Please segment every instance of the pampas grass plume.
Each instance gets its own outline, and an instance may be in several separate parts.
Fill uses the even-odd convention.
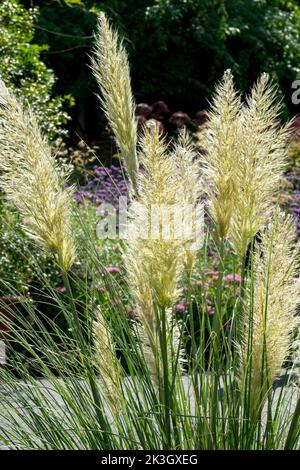
[[[246,308],[241,327],[242,339],[240,350],[240,371],[241,383],[245,384],[247,374],[250,374],[249,384],[251,409],[256,409],[261,403],[265,397],[267,392],[272,385],[291,349],[293,342],[293,334],[299,322],[296,316],[296,307],[299,302],[300,282],[296,275],[299,256],[299,248],[294,246],[295,234],[294,220],[288,215],[284,215],[281,211],[276,211],[273,219],[262,234],[262,240],[254,256],[254,281],[253,304]]]
[[[119,413],[120,403],[118,392],[120,373],[120,366],[115,354],[113,343],[110,331],[101,311],[101,307],[96,307],[94,312],[96,316],[93,326],[94,350],[95,350],[94,357],[94,363],[100,375],[101,383],[105,394],[113,410],[117,413]]]
[[[239,119],[240,123],[238,138],[239,155],[237,160],[235,181],[236,189],[234,196],[234,208],[230,228],[230,238],[235,251],[242,257],[245,253],[249,243],[255,235],[264,225],[269,218],[276,202],[281,179],[287,163],[288,145],[291,129],[291,122],[281,126],[279,120],[281,105],[276,99],[276,88],[270,84],[268,74],[263,74],[252,89],[251,93],[242,109]]]
[[[7,198],[11,200],[22,216],[25,229],[29,235],[47,250],[51,251],[56,257],[58,263],[64,271],[68,271],[72,265],[75,257],[75,244],[70,227],[71,209],[71,188],[64,187],[66,182],[60,171],[46,139],[41,133],[35,117],[30,107],[25,108],[8,90],[2,81],[0,87],[0,168],[1,174],[0,181]]]
[[[121,155],[134,189],[136,189],[136,181],[138,168],[138,164],[136,148],[137,138],[137,131],[134,112],[135,106],[131,90],[130,73],[126,52],[123,45],[119,40],[117,35],[110,26],[106,17],[103,13],[98,16],[98,26],[95,38],[95,46],[92,58],[92,69],[101,91],[100,101],[106,116],[114,133],[117,144],[120,149]]]
[[[245,103],[243,103],[234,88],[232,73],[228,69],[217,87],[208,116],[208,121],[200,133],[199,145],[204,149],[202,156],[209,210],[217,229],[218,234],[221,239],[229,238],[236,253],[242,258],[245,254],[249,243],[258,231],[262,228],[272,212],[278,191],[280,179],[286,166],[288,141],[290,135],[291,123],[280,127],[279,116],[281,105],[276,100],[276,90],[271,84],[267,74],[263,74],[253,88]]]
[[[203,169],[204,180],[206,183],[206,192],[209,198],[208,204],[210,214],[215,224],[219,238],[224,239],[227,237],[230,225],[233,210],[235,202],[236,186],[236,177],[238,166],[239,151],[238,144],[239,121],[238,119],[241,108],[241,103],[240,98],[234,88],[233,77],[231,72],[227,69],[222,80],[218,85],[216,89],[208,116],[208,121],[199,135],[199,144],[204,150],[201,157]]]

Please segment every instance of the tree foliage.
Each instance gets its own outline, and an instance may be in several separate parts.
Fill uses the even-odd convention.
[[[155,0],[152,5],[145,10],[144,27],[135,43],[136,48],[133,54],[133,64],[139,63],[136,77],[140,84],[139,92],[144,95],[157,93],[160,88],[165,91],[168,98],[175,93],[181,105],[186,99],[191,107],[195,101],[203,101],[203,97],[207,93],[210,97],[214,82],[219,79],[225,69],[232,68],[239,87],[243,90],[248,90],[257,75],[262,72],[268,72],[279,83],[282,93],[286,93],[286,100],[288,101],[292,81],[300,74],[300,56],[299,52],[300,32],[300,11],[296,2],[279,0],[188,0],[180,2],[176,0]]]

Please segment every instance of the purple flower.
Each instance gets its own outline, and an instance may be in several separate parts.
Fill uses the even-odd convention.
[[[128,196],[128,181],[124,180],[122,169],[114,164],[109,167],[94,166],[93,171],[94,173],[91,179],[83,186],[79,187],[74,196],[75,201],[79,204],[84,202],[86,200],[95,205],[100,205],[103,203],[108,203],[117,207],[119,196]]]
[[[211,306],[208,305],[207,308],[207,313],[211,315],[215,313],[215,309]]]
[[[184,299],[179,302],[179,303],[174,306],[174,309],[175,313],[180,314],[184,314],[185,311],[187,307],[187,300]]]
[[[237,274],[228,274],[225,276],[225,280],[228,282],[241,282],[241,276]]]
[[[194,287],[197,289],[201,289],[203,287],[203,283],[199,280],[195,280],[194,283]]]

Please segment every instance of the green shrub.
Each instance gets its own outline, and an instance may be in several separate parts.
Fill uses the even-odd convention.
[[[0,6],[0,76],[7,86],[23,99],[30,103],[44,132],[48,135],[51,140],[57,136],[67,133],[62,126],[67,123],[68,115],[63,108],[64,104],[72,105],[72,100],[70,95],[52,97],[53,89],[56,79],[52,70],[47,67],[40,57],[42,51],[46,51],[48,46],[33,44],[34,30],[34,25],[37,19],[38,11],[37,7],[27,9],[17,0],[4,0]]]
[[[11,204],[4,200],[2,195],[0,199],[0,278],[5,282],[1,285],[0,296],[9,294],[10,290],[6,288],[6,283],[10,283],[13,288],[21,294],[28,294],[31,285],[41,288],[42,280],[37,278],[36,269],[36,264],[42,267],[44,273],[51,281],[54,286],[59,286],[59,274],[51,258],[41,250],[37,250],[32,241],[25,233],[18,213],[11,206]],[[32,255],[34,247],[34,258]]]

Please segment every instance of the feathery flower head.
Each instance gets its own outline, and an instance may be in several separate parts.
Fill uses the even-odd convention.
[[[129,214],[131,221],[129,225],[129,235],[127,243],[127,251],[125,258],[130,285],[136,285],[133,278],[140,277],[140,272],[147,276],[147,282],[151,288],[153,299],[160,307],[166,309],[172,306],[178,294],[177,284],[179,279],[183,250],[183,242],[177,233],[173,210],[176,206],[178,191],[173,161],[167,154],[167,147],[165,141],[161,138],[158,128],[146,129],[141,140],[141,153],[140,160],[145,171],[139,174],[138,185],[138,202],[132,204]],[[139,236],[140,228],[146,228],[145,236]],[[164,230],[168,232],[168,236],[164,237]],[[146,283],[143,276],[142,284]],[[166,208],[166,217],[163,215]],[[133,261],[135,266],[133,270]]]
[[[120,366],[114,351],[113,341],[112,340],[110,331],[99,306],[94,309],[96,316],[96,318],[93,324],[94,347],[95,351],[94,358],[95,365],[99,373],[104,391],[113,409],[118,413],[119,411],[119,404],[118,389],[120,374]]]
[[[25,228],[28,234],[46,249],[51,251],[56,257],[58,263],[63,270],[68,271],[72,265],[75,257],[75,245],[70,226],[72,188],[65,188],[65,178],[61,173],[46,139],[41,133],[34,115],[30,108],[25,108],[8,90],[1,81],[0,86],[0,169],[1,173],[0,182],[7,198],[11,200],[22,216]]]
[[[209,197],[209,211],[215,223],[219,237],[223,239],[227,237],[235,201],[236,188],[235,184],[239,154],[239,117],[241,110],[241,100],[234,88],[233,77],[231,72],[228,69],[216,89],[208,116],[208,120],[203,130],[199,135],[199,144],[205,150],[202,155],[203,172],[206,183],[206,191]]]
[[[191,275],[194,267],[197,252],[199,247],[199,243],[195,243],[196,237],[200,235],[195,232],[203,220],[203,209],[200,205],[200,199],[203,194],[203,186],[201,178],[197,152],[185,128],[179,132],[179,137],[173,148],[173,153],[172,158],[175,165],[175,173],[178,179],[178,191],[181,190],[183,194],[178,194],[178,198],[183,206],[184,210],[184,216],[191,229],[190,232],[191,239],[186,244],[184,248],[184,263],[186,271]]]
[[[200,145],[205,150],[202,155],[202,160],[209,199],[209,210],[217,228],[218,235],[222,239],[229,237],[235,251],[241,258],[245,255],[248,244],[254,236],[263,226],[268,219],[274,207],[275,196],[286,164],[288,141],[291,130],[291,122],[281,127],[278,119],[281,108],[281,104],[276,102],[276,90],[269,82],[268,74],[263,74],[251,91],[246,103],[242,104],[240,97],[235,91],[231,71],[226,71],[222,80],[216,89],[209,114],[209,118],[200,137]]]
[[[295,226],[292,218],[277,210],[262,235],[262,241],[256,248],[256,252],[254,256],[254,287],[253,304],[245,305],[245,311],[241,324],[242,342],[240,346],[240,371],[241,383],[245,384],[245,379],[250,372],[249,386],[250,390],[250,403],[253,410],[260,406],[268,390],[272,385],[276,377],[280,372],[282,365],[290,350],[295,329],[299,322],[295,315],[297,306],[299,302],[300,286],[300,279],[295,277],[296,273],[299,254],[299,248],[294,246],[295,238]]]
[[[230,229],[230,238],[236,252],[241,256],[245,254],[248,244],[255,235],[264,225],[270,216],[276,202],[276,196],[278,192],[282,175],[286,166],[289,138],[291,130],[291,122],[281,127],[278,119],[282,104],[276,102],[276,89],[271,85],[267,74],[263,74],[256,84],[252,89],[251,93],[242,109],[240,116],[239,143],[239,157],[237,161],[237,170],[235,180],[236,189],[234,197],[234,207]]]
[[[157,128],[153,127],[145,128],[141,143],[140,161],[144,169],[138,176],[138,202],[132,204],[129,215],[131,219],[129,225],[129,233],[124,254],[124,262],[127,273],[129,286],[137,304],[137,311],[139,316],[138,333],[141,341],[146,362],[155,383],[159,383],[158,375],[161,368],[162,361],[158,333],[161,320],[160,315],[164,312],[169,341],[168,353],[170,357],[178,344],[177,326],[172,323],[172,307],[178,298],[179,292],[178,285],[183,264],[184,242],[178,234],[172,211],[176,206],[180,190],[174,161],[167,153],[167,147]],[[161,208],[167,208],[167,218],[160,212]],[[168,237],[164,237],[164,230],[167,226]],[[139,231],[146,228],[144,235]]]
[[[131,89],[130,72],[127,56],[123,44],[119,41],[118,36],[111,28],[105,15],[103,13],[98,16],[98,24],[97,31],[95,35],[95,46],[92,59],[92,69],[101,91],[100,101],[106,116],[112,129],[123,160],[134,189],[136,189],[136,180],[138,169],[138,164],[136,151],[137,133],[137,128],[135,120],[135,107]]]

